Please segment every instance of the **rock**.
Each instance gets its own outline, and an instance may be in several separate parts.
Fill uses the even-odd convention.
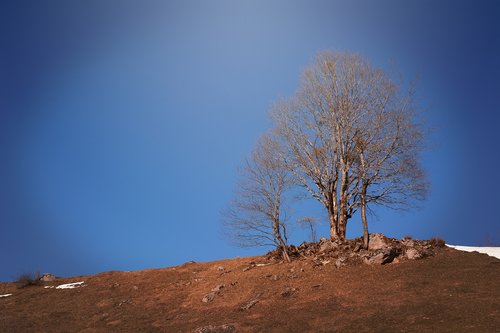
[[[388,244],[387,243],[383,234],[377,233],[373,233],[375,234],[370,234],[369,241],[369,250],[378,250],[386,248]]]
[[[281,291],[281,296],[285,298],[292,296],[296,291],[297,293],[297,289],[295,288],[291,288],[290,287],[286,288],[282,293]]]
[[[412,260],[418,259],[421,258],[421,254],[420,253],[417,249],[413,248],[408,248],[406,251],[406,255],[407,259]]]
[[[363,262],[369,265],[380,265],[383,263],[384,259],[384,255],[383,253],[379,253],[371,257],[365,257]]]
[[[218,326],[207,325],[209,326],[200,327],[195,330],[195,333],[229,333],[236,332],[236,329],[234,325],[226,324]]]
[[[413,239],[405,238],[401,240],[401,243],[407,247],[414,247],[415,245],[415,243]]]
[[[347,262],[347,258],[345,257],[341,257],[337,259],[335,263],[336,268],[340,268],[347,265],[346,262]]]
[[[213,292],[221,292],[219,291],[225,287],[225,285],[224,284],[220,284],[218,285],[211,290]]]
[[[56,280],[56,276],[52,274],[48,273],[44,273],[42,277],[41,276],[40,281],[47,282],[51,282]]]
[[[395,249],[391,248],[387,248],[387,249],[371,257],[367,258],[365,256],[364,261],[365,263],[371,265],[381,265],[385,264],[390,263],[397,257],[398,253]]]
[[[326,242],[322,242],[318,251],[320,253],[322,253],[330,251],[334,249],[335,249],[335,245],[330,241],[324,241]]]
[[[359,252],[362,246],[360,245],[362,244],[357,243],[354,248],[353,251],[354,252]]]
[[[214,299],[216,295],[216,293],[215,292],[211,292],[207,294],[203,297],[202,302],[207,303],[211,303]]]
[[[245,310],[249,310],[251,308],[260,301],[256,298],[249,301],[241,306],[240,305],[240,310],[245,311]]]

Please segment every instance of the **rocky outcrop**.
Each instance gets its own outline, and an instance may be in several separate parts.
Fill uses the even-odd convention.
[[[384,265],[394,263],[398,263],[407,260],[416,260],[431,256],[439,249],[444,242],[436,239],[430,240],[415,240],[409,237],[406,237],[400,240],[387,237],[380,233],[375,233],[370,235],[368,249],[364,249],[362,237],[340,243],[334,242],[325,238],[321,238],[319,242],[313,243],[304,242],[298,246],[289,246],[289,252],[291,259],[311,259],[316,267],[334,264],[336,268],[340,268],[364,263],[370,265]],[[270,260],[282,260],[281,256],[279,251],[270,251],[267,257]]]

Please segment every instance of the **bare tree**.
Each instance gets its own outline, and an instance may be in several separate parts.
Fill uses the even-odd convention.
[[[282,256],[286,261],[290,261],[287,249],[287,236],[286,219],[283,202],[285,193],[292,185],[292,179],[288,171],[282,167],[281,162],[275,153],[277,149],[276,143],[268,136],[263,136],[240,172],[240,177],[234,198],[227,210],[223,212],[224,224],[232,241],[237,245],[245,247],[262,246],[274,246],[281,251]]]
[[[309,232],[309,238],[311,242],[317,242],[318,238],[317,237],[317,228],[318,220],[313,217],[307,216],[299,219],[297,222],[303,229],[307,229]]]
[[[361,210],[361,215],[363,227],[363,237],[364,247],[368,249],[369,237],[367,215],[368,204],[376,204],[395,209],[411,207],[415,200],[423,199],[427,193],[428,183],[425,173],[419,162],[420,153],[423,148],[424,131],[414,120],[410,95],[404,97],[398,96],[398,88],[387,79],[386,88],[382,90],[380,97],[372,106],[368,107],[362,123],[356,128],[355,143],[357,158],[354,164],[353,172],[358,181],[358,191],[357,196]]]
[[[410,111],[397,88],[384,72],[371,66],[368,62],[356,55],[328,52],[319,54],[314,63],[303,72],[299,88],[293,96],[276,104],[271,115],[276,124],[276,135],[279,141],[279,155],[283,163],[305,189],[327,209],[330,226],[330,239],[341,241],[345,239],[348,220],[357,209],[362,208],[363,221],[366,222],[366,208],[368,202],[391,205],[401,201],[420,185],[409,179],[412,172],[421,172],[417,158],[410,154],[418,150],[420,132],[410,130],[414,128],[411,117],[402,117]],[[377,136],[377,140],[370,142],[370,133]]]

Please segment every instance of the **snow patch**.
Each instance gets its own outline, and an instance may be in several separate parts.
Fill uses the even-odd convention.
[[[56,289],[72,289],[80,287],[84,285],[84,281],[80,281],[82,282],[77,282],[73,283],[63,284],[56,287]]]
[[[12,296],[12,294],[3,294],[5,295],[0,295],[0,298],[5,297]]]
[[[500,259],[500,247],[481,247],[461,246],[445,244],[449,247],[457,250],[469,252],[476,252],[488,254],[490,256]]]

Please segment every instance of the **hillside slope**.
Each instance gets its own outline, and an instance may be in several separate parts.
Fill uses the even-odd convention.
[[[384,265],[359,265],[336,268],[334,264],[316,265],[308,260],[297,260],[289,264],[266,260],[265,256],[241,258],[205,263],[188,263],[177,267],[133,272],[109,272],[96,275],[55,280],[43,286],[35,286],[18,289],[14,283],[0,283],[0,295],[13,294],[0,299],[0,332],[122,332],[311,332],[500,332],[500,260],[483,254],[462,252],[444,247],[433,257]],[[60,284],[83,281],[82,286],[72,289],[49,288]],[[227,326],[212,329],[223,324]]]

